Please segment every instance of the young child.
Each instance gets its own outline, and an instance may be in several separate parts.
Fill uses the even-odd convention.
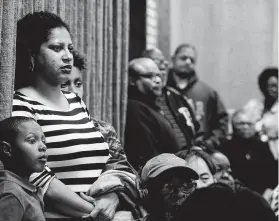
[[[43,171],[47,160],[45,138],[41,128],[34,119],[25,117],[10,117],[0,122],[0,160],[3,162],[5,170],[0,170],[0,221],[46,221],[43,212],[43,203],[41,191],[34,186],[28,181],[31,174],[37,172]]]

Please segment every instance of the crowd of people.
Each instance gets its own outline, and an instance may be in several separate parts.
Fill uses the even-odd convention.
[[[85,58],[74,48],[69,27],[59,16],[48,12],[33,12],[18,20],[17,27],[15,87],[12,111],[12,116],[0,122],[0,159],[4,166],[0,171],[0,220],[6,221],[81,220],[94,220],[101,221],[122,220],[161,221],[238,220],[269,221],[276,220],[279,214],[278,159],[278,69],[271,67],[262,71],[257,79],[264,98],[263,102],[252,100],[236,111],[230,117],[217,91],[199,78],[195,69],[197,62],[197,51],[194,45],[188,44],[179,45],[173,55],[171,61],[167,61],[159,48],[143,50],[142,56],[129,62],[128,75],[128,101],[124,145],[120,142],[112,125],[90,115],[83,100],[83,86],[82,73],[87,68]],[[229,134],[230,124],[233,130]]]

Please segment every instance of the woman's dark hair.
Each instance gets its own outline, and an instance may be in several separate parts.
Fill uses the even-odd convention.
[[[34,78],[30,70],[31,56],[35,54],[39,51],[41,45],[48,40],[49,35],[52,29],[61,27],[65,28],[70,32],[68,25],[58,16],[52,13],[43,11],[28,14],[17,22],[17,27],[16,50],[16,61],[15,84],[15,90],[22,87],[29,86]]]
[[[177,152],[176,155],[177,156],[187,161],[191,158],[195,156],[200,158],[204,160],[208,167],[212,175],[215,175],[216,171],[217,170],[215,165],[211,158],[211,156],[202,150],[184,150]]]
[[[259,76],[258,79],[258,84],[261,91],[264,95],[265,97],[267,94],[267,87],[266,89],[268,79],[271,77],[276,77],[278,80],[278,69],[276,68],[266,68],[266,70],[265,68]]]

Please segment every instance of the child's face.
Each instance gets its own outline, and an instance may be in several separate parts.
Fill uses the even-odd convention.
[[[30,173],[39,172],[43,171],[45,164],[47,160],[45,140],[44,134],[41,128],[37,123],[33,121],[29,121],[19,125],[17,134],[14,141],[14,147],[12,151],[12,156],[16,163],[21,167],[21,171],[25,170],[26,173]]]
[[[65,83],[61,84],[61,87],[63,91],[73,92],[77,94],[81,99],[83,95],[83,89],[82,74],[80,70],[74,66],[72,69],[70,76],[69,74],[69,79]]]

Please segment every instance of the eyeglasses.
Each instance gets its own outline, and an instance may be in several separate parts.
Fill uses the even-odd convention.
[[[163,195],[168,194],[175,192],[175,190],[179,190],[184,193],[187,194],[189,194],[193,192],[196,188],[197,184],[194,182],[186,182],[188,183],[183,183],[183,185],[179,187],[175,187],[172,183],[165,183],[162,188],[161,191],[161,192]]]
[[[155,62],[161,71],[162,70],[168,69],[169,65],[169,62],[165,60],[158,59],[154,59]]]
[[[163,78],[163,77],[162,73],[154,73],[150,72],[148,73],[142,74],[138,74],[139,77],[147,78],[153,80],[157,79],[155,78],[158,77],[161,79]]]

